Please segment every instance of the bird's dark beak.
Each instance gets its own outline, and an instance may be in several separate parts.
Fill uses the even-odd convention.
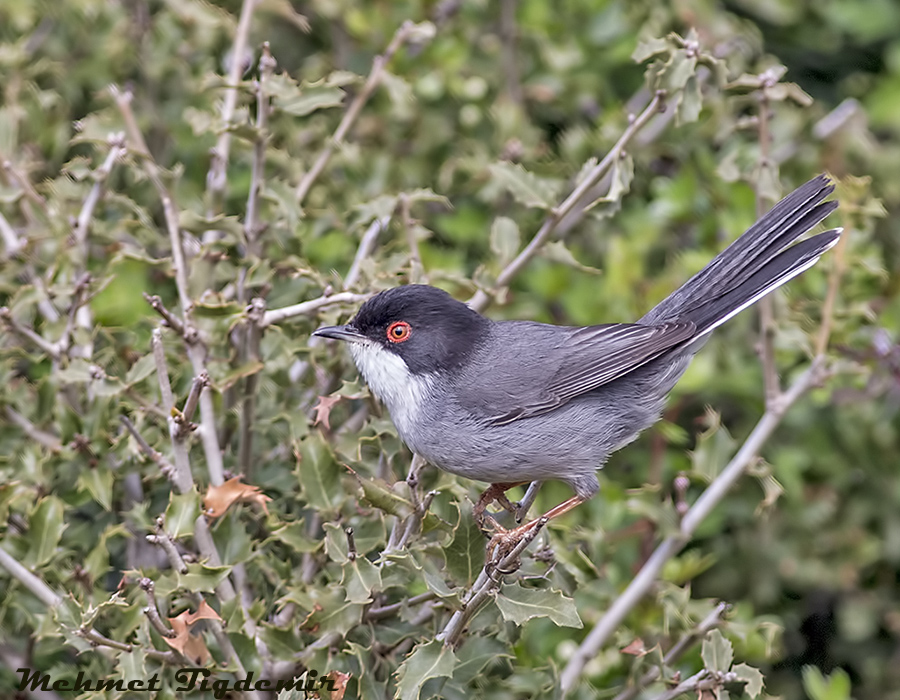
[[[351,325],[345,325],[341,326],[324,327],[315,331],[312,335],[349,342],[359,343],[368,341],[367,337],[361,334]]]

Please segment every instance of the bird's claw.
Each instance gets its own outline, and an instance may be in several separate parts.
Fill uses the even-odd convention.
[[[535,538],[540,530],[547,522],[547,517],[541,517],[511,530],[502,527],[494,521],[495,532],[486,546],[486,560],[493,564],[497,564],[505,558],[524,542],[522,549]]]

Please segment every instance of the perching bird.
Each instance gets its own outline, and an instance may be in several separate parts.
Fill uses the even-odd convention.
[[[560,480],[569,484],[576,494],[540,518],[512,531],[511,542],[537,524],[566,512],[594,495],[599,488],[596,472],[613,453],[659,419],[667,395],[714,328],[811,266],[840,238],[838,228],[790,245],[834,210],[838,203],[822,201],[835,189],[825,176],[818,176],[791,193],[692,278],[635,323],[564,327],[528,321],[491,321],[439,289],[419,284],[389,289],[366,301],[348,325],[318,329],[314,334],[347,342],[356,364],[372,392],[386,405],[400,436],[410,449],[444,471],[492,484],[475,508],[479,516],[493,498],[506,503],[503,493],[512,486],[535,481]]]

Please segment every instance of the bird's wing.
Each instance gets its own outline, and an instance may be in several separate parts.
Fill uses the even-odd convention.
[[[564,404],[573,398],[619,378],[661,355],[669,349],[693,337],[696,329],[694,323],[613,324],[576,328],[556,328],[544,325],[544,333],[555,335],[555,346],[543,366],[549,371],[543,374],[539,358],[510,358],[513,368],[523,362],[533,361],[538,364],[524,374],[531,380],[537,380],[530,386],[515,386],[510,382],[503,382],[510,388],[481,403],[492,424],[499,425],[550,411]]]

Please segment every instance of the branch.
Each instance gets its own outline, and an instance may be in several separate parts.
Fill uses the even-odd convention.
[[[239,424],[240,431],[238,463],[242,473],[248,476],[252,473],[252,450],[253,430],[255,414],[255,399],[259,381],[259,372],[246,377],[244,383]],[[261,323],[265,310],[265,302],[262,298],[256,297],[251,302],[246,314],[247,320],[244,330],[243,349],[244,361],[260,361],[261,357],[260,343],[262,334]]]
[[[730,607],[727,603],[720,602],[714,608],[697,626],[682,636],[676,644],[672,646],[663,659],[663,665],[670,666],[679,660],[686,651],[711,630],[721,624],[723,615],[727,612]],[[661,671],[659,667],[652,667],[638,680],[636,684],[624,690],[615,696],[614,700],[631,700],[641,691],[659,678]]]
[[[354,123],[363,107],[381,81],[385,66],[401,46],[414,34],[422,35],[423,25],[417,25],[408,20],[398,28],[384,53],[374,58],[371,70],[362,89],[356,96],[341,121],[334,134],[326,144],[311,168],[302,178],[295,193],[298,203],[302,203],[316,179],[321,173],[336,148],[342,144],[347,133]]]
[[[427,281],[424,271],[415,228],[410,214],[411,204],[409,197],[404,193],[400,199],[400,206],[401,224],[406,234],[410,255],[410,283],[417,283],[421,281]]]
[[[87,265],[87,237],[94,210],[103,193],[104,186],[116,162],[128,152],[125,146],[125,133],[118,132],[109,135],[108,140],[110,150],[102,165],[93,172],[94,183],[80,210],[74,229],[75,239],[83,259],[83,264]]]
[[[231,136],[231,128],[237,104],[239,86],[244,70],[244,58],[247,51],[249,33],[254,9],[258,0],[243,0],[242,7],[234,40],[230,54],[232,58],[227,78],[227,84],[222,107],[221,116],[223,127],[213,151],[207,178],[207,205],[210,215],[214,214],[218,208],[218,203],[222,200],[227,183],[226,172],[230,154]]]
[[[151,337],[151,342],[157,373],[158,381],[162,397],[163,408],[167,414],[166,418],[173,449],[174,459],[174,469],[171,476],[171,480],[179,493],[184,494],[190,492],[193,487],[193,478],[191,472],[188,449],[183,440],[178,438],[178,425],[173,416],[174,399],[170,384],[160,330],[158,328],[153,330]]]
[[[156,535],[146,535],[147,541],[162,547],[166,554],[173,569],[181,574],[186,574],[188,570],[187,566],[178,550],[176,545],[170,534],[166,531],[164,519],[161,515],[156,521]],[[140,587],[144,588],[143,579]]]
[[[263,186],[266,149],[268,138],[267,130],[270,104],[266,89],[266,84],[273,74],[277,63],[271,54],[269,42],[265,42],[262,47],[262,51],[259,63],[260,76],[256,83],[257,114],[256,119],[257,136],[255,141],[251,169],[251,181],[246,210],[244,231],[249,253],[253,255],[259,255],[258,242],[260,227],[257,221],[259,196]]]
[[[551,237],[564,217],[575,211],[585,195],[611,168],[633,138],[656,114],[665,109],[664,91],[657,91],[645,109],[630,123],[616,143],[603,159],[587,175],[562,203],[550,212],[535,235],[526,247],[499,274],[491,290],[495,292],[507,286]],[[479,312],[483,311],[491,301],[491,296],[483,290],[479,290],[468,302],[469,306]],[[576,220],[583,216],[585,209],[574,215]]]
[[[54,343],[49,342],[29,327],[19,323],[12,314],[9,307],[0,307],[0,320],[8,329],[36,346],[51,358],[58,361],[61,356],[60,348]]]
[[[632,609],[649,591],[656,581],[664,565],[684,547],[698,527],[742,475],[781,420],[787,409],[818,381],[825,361],[819,356],[812,364],[779,399],[768,408],[735,456],[698,499],[681,521],[678,533],[663,540],[625,590],[616,599],[587,636],[562,672],[561,683],[564,694],[573,689],[588,661],[595,656]]]
[[[163,319],[167,326],[171,328],[182,337],[185,337],[185,328],[183,322],[163,305],[161,298],[157,295],[150,295],[144,292],[143,297],[147,302]]]
[[[370,295],[347,292],[340,292],[335,294],[327,294],[318,298],[278,309],[272,309],[265,312],[260,323],[260,328],[264,328],[298,316],[311,316],[324,307],[336,304],[358,304],[367,300]]]
[[[4,406],[4,412],[8,420],[19,427],[28,437],[52,452],[57,453],[62,449],[61,441],[55,435],[41,430],[37,427],[23,415],[8,406]]]
[[[160,467],[161,471],[166,478],[171,480],[175,472],[174,466],[160,453],[150,446],[139,432],[130,419],[124,415],[120,415],[120,420],[124,426],[132,436],[138,444],[142,452]]]
[[[343,285],[345,291],[350,289],[356,282],[360,274],[363,261],[370,255],[381,232],[387,229],[391,219],[390,215],[374,220],[369,226],[361,238],[357,251],[350,269],[348,272]]]
[[[56,593],[41,579],[27,569],[8,553],[0,547],[0,567],[6,569],[9,574],[27,589],[46,606],[52,609],[62,604],[62,598]]]
[[[176,632],[164,624],[159,613],[155,596],[155,585],[152,579],[144,577],[139,580],[139,586],[145,593],[148,605],[143,610],[150,623],[159,634],[166,638],[173,638],[177,636]]]
[[[3,239],[6,250],[6,258],[12,258],[16,257],[25,245],[7,219],[0,212],[0,236]]]

